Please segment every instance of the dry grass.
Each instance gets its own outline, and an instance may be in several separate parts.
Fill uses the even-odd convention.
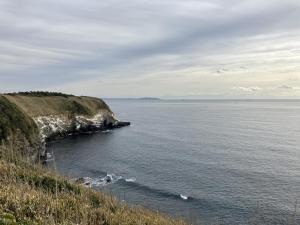
[[[29,225],[42,224],[53,225],[67,225],[71,224],[94,225],[117,225],[121,224],[128,225],[172,225],[184,225],[184,221],[173,220],[165,216],[147,210],[142,208],[133,208],[123,203],[118,202],[114,197],[108,196],[77,184],[71,182],[66,179],[55,174],[38,165],[33,165],[23,160],[23,157],[16,156],[12,157],[13,153],[3,154],[0,160],[0,225],[14,225],[18,224]],[[2,147],[2,152],[10,152]]]
[[[41,116],[57,115],[61,115],[65,114],[72,113],[80,114],[90,116],[94,115],[102,110],[107,111],[111,113],[109,107],[105,103],[105,102],[100,99],[91,97],[83,97],[71,96],[67,97],[59,96],[45,96],[41,97],[20,95],[5,95],[6,98],[13,103],[14,103],[24,111],[28,115],[32,117]]]

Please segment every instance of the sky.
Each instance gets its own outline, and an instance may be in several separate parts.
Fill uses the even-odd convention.
[[[80,95],[90,95],[100,97],[147,97],[178,98],[300,98],[300,0],[294,0],[122,0],[4,0],[0,0],[0,92],[39,90],[58,91]]]

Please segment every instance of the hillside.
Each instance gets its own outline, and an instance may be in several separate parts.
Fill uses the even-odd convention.
[[[16,149],[32,158],[37,158],[45,154],[45,141],[55,138],[65,136],[69,134],[93,131],[99,130],[112,127],[117,127],[125,125],[116,119],[113,113],[105,102],[101,99],[90,97],[82,97],[70,95],[66,95],[61,93],[41,92],[24,92],[24,93],[0,95],[0,143],[5,144],[10,141],[14,143]]]
[[[14,148],[13,150],[18,152],[24,156],[32,156],[32,158],[37,158],[42,148],[42,142],[40,138],[39,130],[37,125],[32,118],[25,113],[15,104],[11,102],[4,96],[0,94],[0,145],[5,146],[13,144]],[[3,151],[0,151],[1,155],[3,154]]]
[[[111,126],[117,127],[129,124],[123,124],[116,119],[107,105],[100,99],[88,97],[65,96],[60,94],[40,94],[18,94],[0,95],[0,138],[1,142],[0,149],[0,225],[73,225],[77,224],[84,225],[117,225],[121,224],[128,225],[184,225],[183,221],[175,220],[139,207],[129,207],[125,202],[119,202],[111,196],[107,196],[76,183],[47,170],[38,163],[34,163],[31,159],[39,157],[44,149],[45,142],[49,136],[56,134],[66,134],[66,132],[80,132],[89,129],[104,129]]]

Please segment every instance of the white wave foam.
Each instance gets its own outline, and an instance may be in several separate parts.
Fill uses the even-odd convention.
[[[184,200],[188,200],[189,197],[184,195],[180,194],[180,197]]]
[[[102,177],[95,178],[87,177],[83,177],[83,185],[90,187],[99,187],[104,186],[115,183],[116,182],[121,179],[122,179],[122,176],[118,176],[114,174],[107,174],[106,176]]]
[[[92,187],[96,182],[97,181],[89,177],[83,177],[83,185],[90,187]]]
[[[52,154],[48,152],[46,153],[46,157],[45,161],[49,162],[54,160],[54,158]]]
[[[134,177],[130,178],[124,180],[127,182],[135,182],[136,180],[136,178]]]
[[[114,183],[123,178],[121,177],[123,176],[118,176],[114,174],[108,174],[103,178],[101,179],[105,179],[103,180],[109,183]]]
[[[46,158],[49,159],[51,159],[53,157],[51,153],[47,152],[46,154]]]
[[[102,133],[109,133],[113,131],[109,129],[107,130],[102,131]]]

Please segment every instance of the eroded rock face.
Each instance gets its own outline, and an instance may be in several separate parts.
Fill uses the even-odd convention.
[[[101,112],[90,118],[85,116],[78,115],[64,116],[66,115],[59,116],[55,115],[47,116],[42,116],[33,118],[39,128],[42,141],[46,141],[53,138],[60,136],[64,136],[70,134],[76,133],[91,132],[95,131],[102,130],[109,128],[119,127],[119,121],[115,118],[113,114],[105,113]]]
[[[118,127],[119,122],[112,113],[106,112],[100,112],[92,117],[88,117],[80,115],[68,115],[70,116],[62,115],[55,115],[34,117],[33,119],[37,125],[39,129],[40,135],[40,140],[39,155],[41,159],[46,159],[46,142],[50,141],[54,139],[64,137],[71,134],[77,134],[87,132],[93,132],[110,128]]]

